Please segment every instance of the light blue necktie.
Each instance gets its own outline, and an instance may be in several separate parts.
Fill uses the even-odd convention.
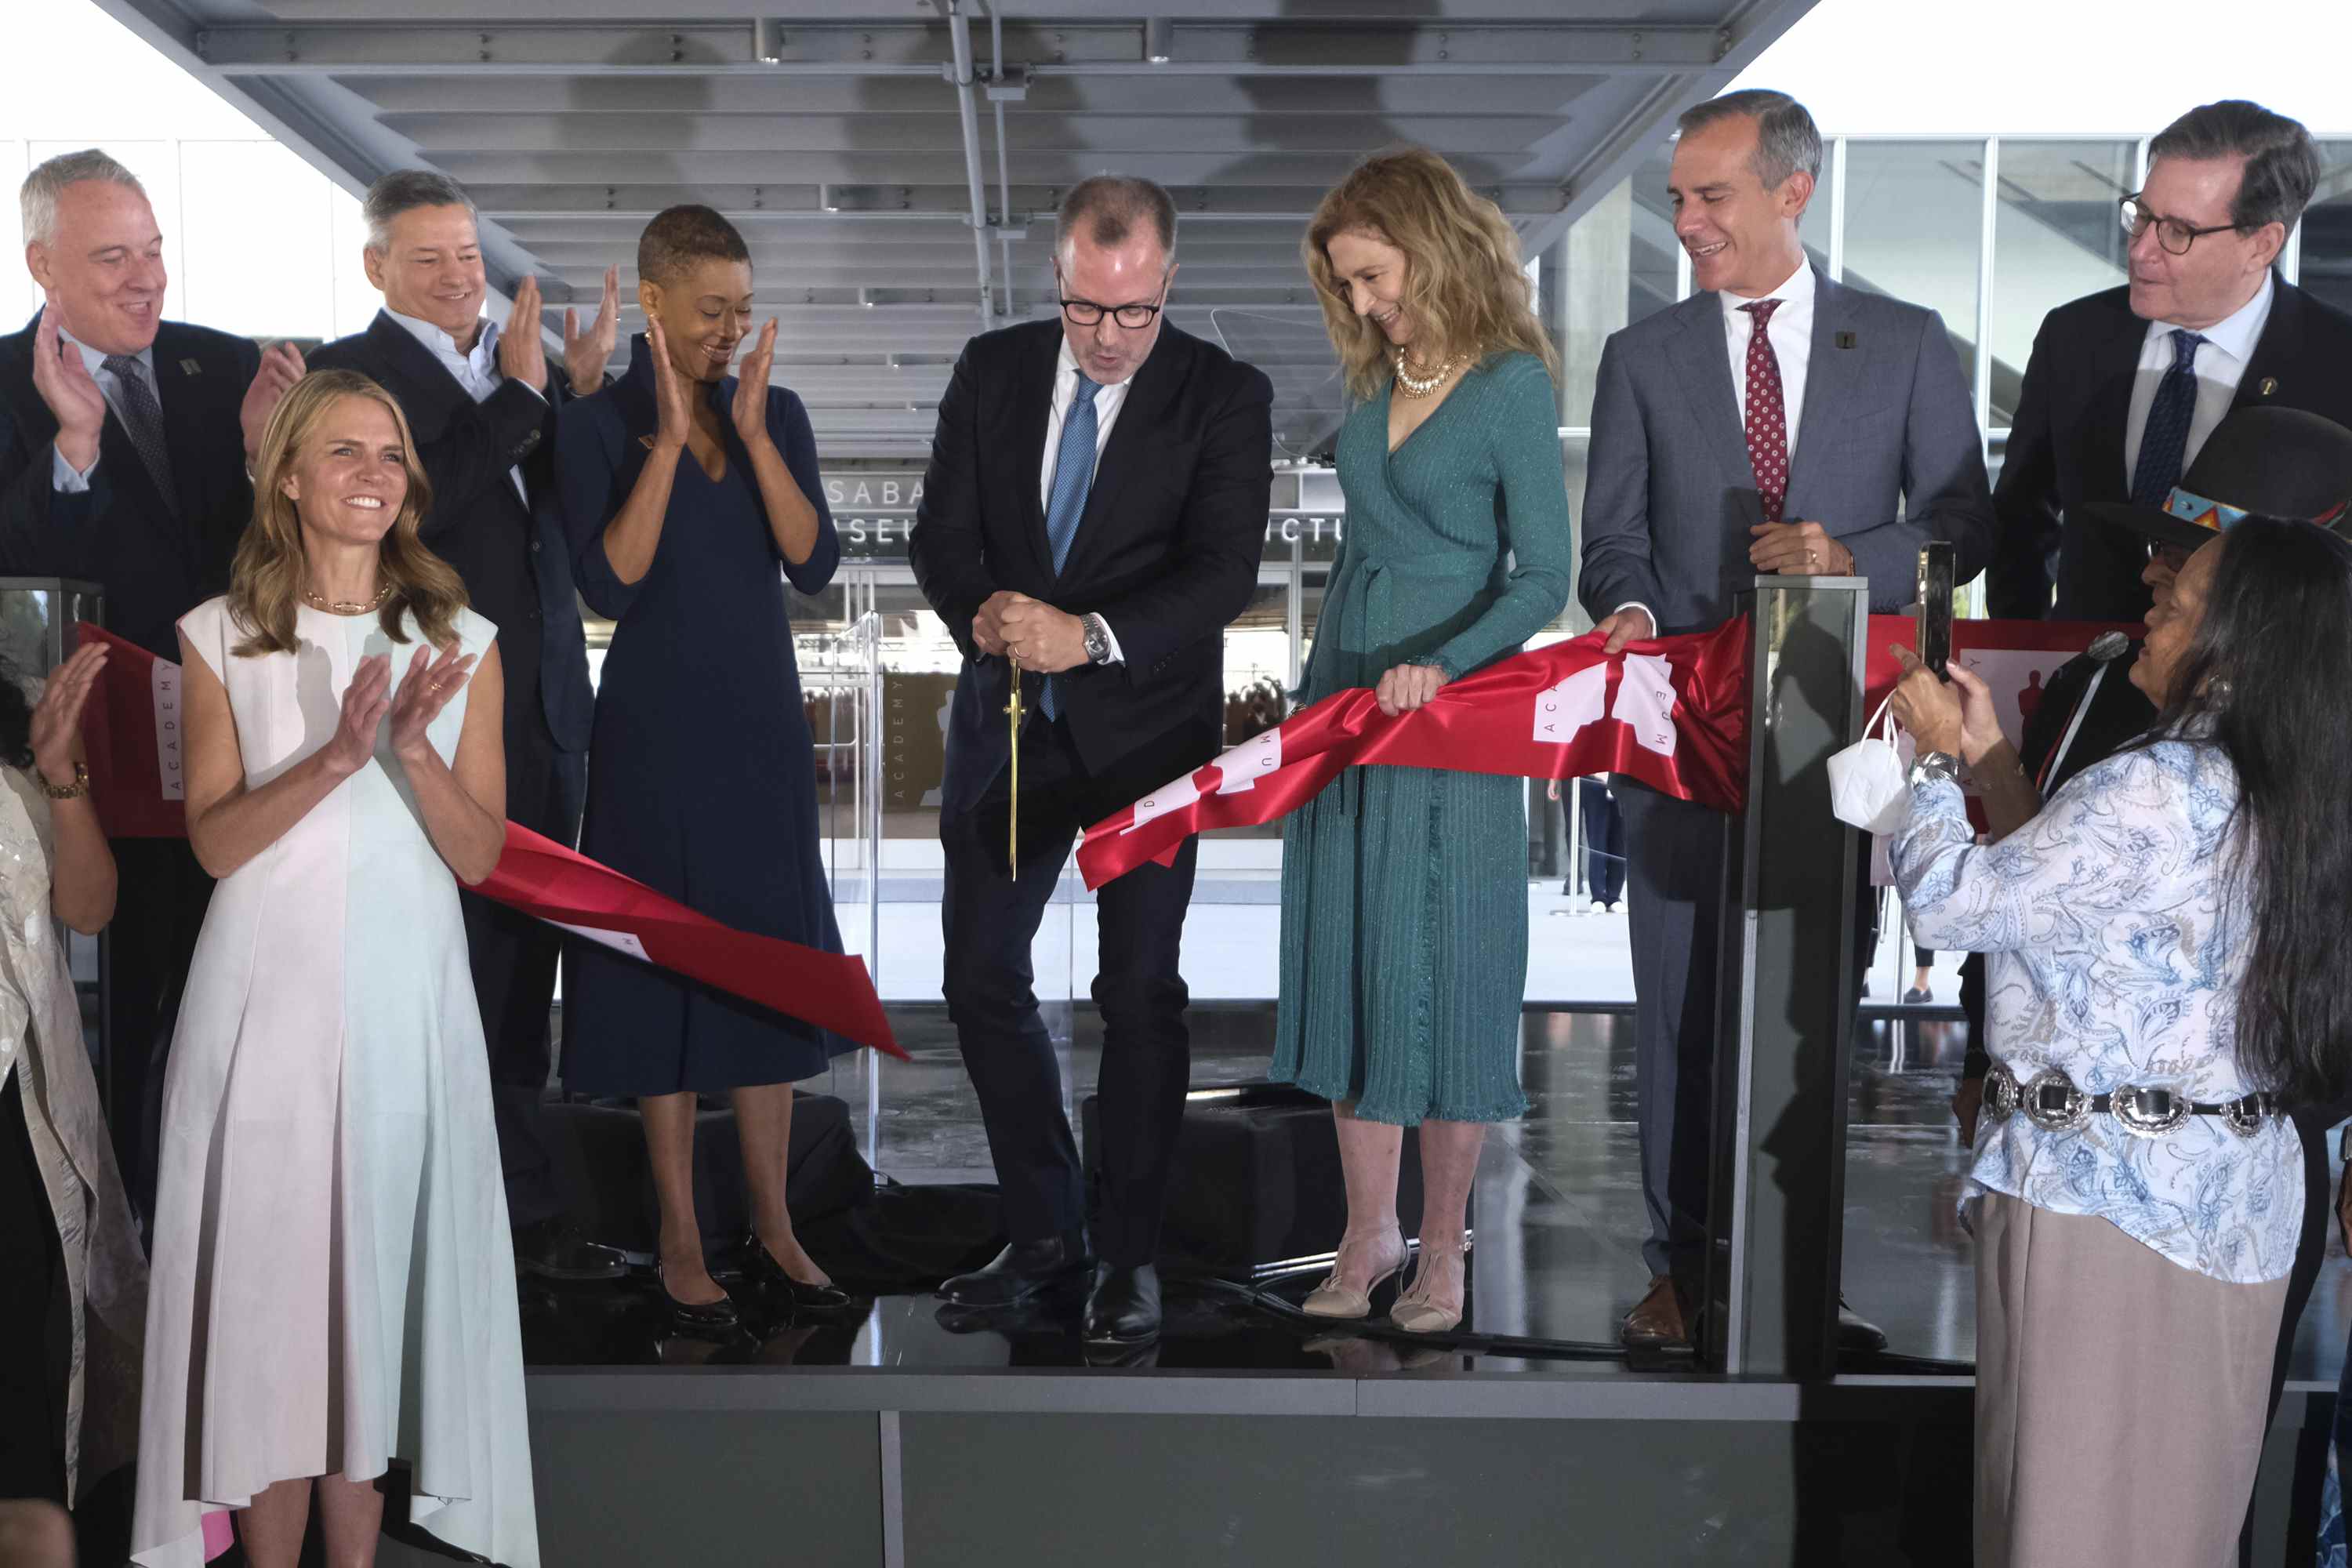
[[[1046,525],[1054,568],[1057,577],[1064,567],[1086,509],[1094,473],[1098,422],[1094,398],[1100,387],[1078,372],[1075,390],[1060,439],[1046,513]],[[1049,721],[1058,718],[1057,677],[1045,678],[1040,707]]]

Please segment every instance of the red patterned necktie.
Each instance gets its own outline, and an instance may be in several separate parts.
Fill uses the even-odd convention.
[[[1788,481],[1788,454],[1785,402],[1780,367],[1766,330],[1772,315],[1782,300],[1768,298],[1738,307],[1754,318],[1746,363],[1746,440],[1766,522],[1781,522]]]

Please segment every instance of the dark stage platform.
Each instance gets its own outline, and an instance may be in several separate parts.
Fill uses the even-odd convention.
[[[1969,1243],[1953,1213],[1965,1163],[1944,1104],[1965,1040],[1956,1019],[1878,1016],[1857,1039],[1851,1079],[1843,1285],[1853,1308],[1886,1329],[1895,1355],[1818,1384],[1706,1376],[1675,1356],[1628,1363],[1611,1349],[1616,1320],[1643,1289],[1629,1017],[1617,1013],[1529,1012],[1522,1068],[1534,1111],[1490,1139],[1476,1193],[1471,1306],[1458,1342],[1442,1347],[1295,1321],[1231,1281],[1174,1282],[1161,1344],[1115,1364],[1089,1364],[1071,1304],[997,1317],[956,1312],[925,1295],[884,1294],[837,1321],[759,1316],[751,1331],[720,1343],[667,1333],[650,1285],[527,1289],[523,1307],[543,1541],[549,1563],[776,1562],[904,1565],[1021,1563],[1934,1563],[1967,1562],[1973,1310]],[[2260,1562],[2305,1561],[2352,1282],[2332,1266],[2302,1327],[2295,1376],[2264,1464]],[[894,1072],[878,1140],[882,1171],[901,1184],[985,1182],[985,1142],[943,1016],[910,1009],[895,1020],[917,1062]],[[1195,1083],[1235,1082],[1263,1071],[1269,1007],[1195,1007]],[[1080,1086],[1094,1079],[1094,1025],[1081,1008],[1071,1064]],[[1271,1286],[1295,1301],[1320,1270]]]

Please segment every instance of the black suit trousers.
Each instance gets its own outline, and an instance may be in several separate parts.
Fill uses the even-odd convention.
[[[1019,802],[1021,856],[1017,877],[1007,877],[1010,773],[1001,773],[971,808],[942,812],[944,995],[983,1115],[1011,1238],[1017,1243],[1076,1235],[1090,1219],[1096,1249],[1109,1263],[1131,1266],[1152,1262],[1190,1069],[1187,992],[1178,963],[1181,931],[1194,879],[1197,840],[1187,840],[1171,868],[1148,864],[1105,886],[1097,894],[1099,970],[1092,993],[1105,1029],[1098,1084],[1101,1175],[1089,1216],[1079,1158],[1063,1106],[1059,1067],[1038,1010],[1030,950],[1075,838],[1085,827],[1155,786],[1094,775],[1081,763],[1066,724],[1034,714],[1022,738]]]
[[[561,931],[502,904],[461,890],[460,900],[477,996],[482,1015],[509,1222],[518,1226],[553,1217],[562,1209],[541,1107],[551,1073],[551,1009],[562,942]],[[584,757],[557,751],[532,691],[532,701],[519,712],[509,709],[507,741],[507,814],[510,820],[568,847],[576,843],[584,787]]]
[[[118,869],[118,907],[106,932],[105,997],[106,1075],[102,1089],[118,1163],[132,1203],[141,1216],[152,1216],[167,1060],[181,998],[213,887],[184,838],[116,838],[109,841]]]

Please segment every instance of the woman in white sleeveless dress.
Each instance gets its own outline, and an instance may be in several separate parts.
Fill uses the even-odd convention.
[[[491,871],[503,841],[502,686],[492,626],[466,609],[459,578],[417,540],[428,495],[396,404],[374,384],[351,373],[317,373],[289,391],[269,422],[256,479],[256,517],[238,551],[230,592],[184,616],[187,820],[195,855],[218,880],[190,973],[169,1063],[147,1339],[133,1556],[140,1564],[197,1567],[204,1511],[231,1507],[256,1568],[296,1563],[315,1487],[333,1563],[372,1563],[383,1502],[376,1482],[400,1466],[410,1521],[456,1548],[511,1568],[538,1563],[514,1283],[483,1043],[456,890]]]

